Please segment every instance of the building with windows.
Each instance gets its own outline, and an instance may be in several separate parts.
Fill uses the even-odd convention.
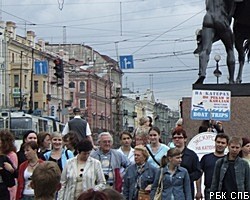
[[[61,121],[64,121],[64,117],[60,113],[60,106],[64,107],[64,101],[67,100],[67,92],[62,85],[60,86],[55,82],[54,71],[54,65],[53,61],[61,55],[46,51],[44,42],[40,39],[37,43],[35,40],[35,33],[32,31],[27,31],[25,37],[16,34],[16,24],[13,22],[1,22],[6,26],[2,29],[3,33],[0,52],[1,57],[0,62],[4,66],[1,72],[2,79],[0,92],[1,94],[1,107],[5,109],[14,110],[20,110],[38,115],[44,115],[49,116],[53,114],[53,116]],[[53,107],[53,110],[49,109]],[[65,79],[67,79],[66,75]]]
[[[90,125],[93,132],[98,133],[102,131],[122,130],[122,127],[120,113],[117,102],[120,98],[117,92],[121,86],[122,72],[119,68],[117,62],[106,55],[102,55],[88,46],[79,44],[47,44],[46,47],[47,51],[58,52],[61,48],[67,53],[69,61],[69,66],[63,70],[68,74],[69,79],[65,85],[68,89],[71,103],[71,107],[69,107],[69,114],[65,117],[69,119],[72,117],[72,108],[77,107],[81,109],[83,115],[87,120]]]

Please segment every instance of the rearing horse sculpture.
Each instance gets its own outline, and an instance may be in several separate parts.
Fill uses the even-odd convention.
[[[199,77],[195,84],[203,83],[205,76],[205,72],[207,67],[208,59],[211,49],[212,44],[220,39],[221,39],[225,46],[228,55],[227,58],[227,62],[229,73],[229,83],[234,83],[234,70],[235,66],[234,59],[234,55],[232,51],[234,40],[229,31],[228,30],[228,35],[225,36],[223,32],[221,35],[221,28],[225,27],[225,25],[229,28],[228,23],[231,23],[231,17],[234,16],[234,28],[235,47],[238,52],[239,66],[239,70],[238,75],[236,80],[237,84],[242,82],[242,72],[244,64],[245,58],[245,54],[247,51],[249,56],[250,42],[250,0],[235,0],[235,2],[231,1],[230,5],[228,2],[230,1],[220,0],[207,0],[206,3],[208,12],[212,12],[213,18],[209,19],[206,19],[206,14],[204,18],[203,24],[203,30],[200,31],[197,36],[197,40],[198,48],[193,52],[200,55],[199,62]],[[219,19],[218,18],[221,14],[221,10],[227,11],[228,17],[227,19],[223,18]],[[208,21],[213,20],[212,27],[206,24],[204,27],[204,22]],[[208,32],[212,32],[207,40],[207,34],[203,31]],[[216,9],[211,9],[209,11],[208,6],[209,6]],[[213,7],[211,6],[217,5],[217,7]],[[223,21],[225,24],[222,25]],[[205,40],[205,45],[203,44]],[[225,12],[224,15],[225,18]],[[215,21],[218,20],[218,22]]]
[[[223,43],[226,49],[227,55],[227,63],[229,74],[229,83],[234,83],[234,76],[235,64],[233,35],[232,31],[230,27],[231,21],[234,11],[235,5],[234,0],[206,0],[206,13],[203,19],[203,22],[201,34],[201,41],[199,44],[199,77],[195,84],[202,84],[206,76],[206,71],[212,47],[212,44],[216,41],[220,39]]]
[[[248,0],[243,0],[242,2],[236,3],[236,7],[234,15],[234,20],[233,29],[235,40],[235,47],[238,53],[239,69],[238,74],[236,79],[236,83],[241,83],[242,81],[242,74],[243,68],[245,61],[245,53],[249,54],[248,55],[248,62],[250,58],[249,48],[250,50],[250,1]]]

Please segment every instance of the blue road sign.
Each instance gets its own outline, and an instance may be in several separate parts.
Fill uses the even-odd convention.
[[[133,57],[132,55],[129,55],[125,56],[120,56],[120,68],[123,69],[132,69],[134,68]]]
[[[48,62],[46,61],[35,61],[35,67],[34,74],[39,75],[44,75],[48,74]]]

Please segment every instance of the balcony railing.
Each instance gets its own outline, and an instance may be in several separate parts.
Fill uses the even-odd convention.
[[[20,95],[20,88],[18,87],[14,87],[12,90],[12,96],[15,97],[19,97]],[[29,92],[27,89],[22,89],[22,95],[27,95]]]

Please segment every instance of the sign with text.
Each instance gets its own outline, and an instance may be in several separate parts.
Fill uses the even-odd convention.
[[[216,134],[212,132],[204,132],[199,134],[198,134],[192,138],[189,142],[187,147],[195,152],[199,157],[200,158],[204,155],[208,153],[214,152],[215,150],[215,138]]]
[[[192,96],[191,115],[191,119],[196,120],[210,120],[229,121],[230,119],[231,91],[225,91],[205,90],[193,90]]]

